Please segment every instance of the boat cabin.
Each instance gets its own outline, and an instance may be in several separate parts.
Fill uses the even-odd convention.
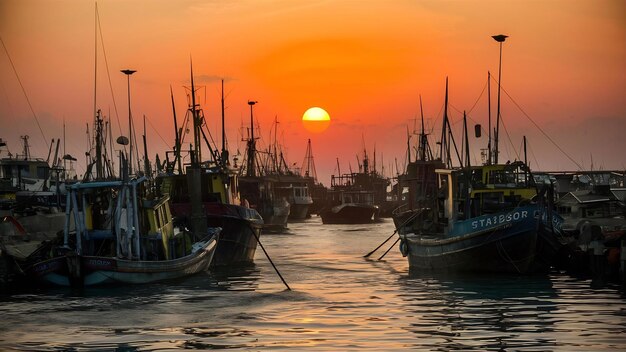
[[[455,169],[436,169],[439,188],[437,199],[437,204],[439,223],[444,226],[452,227],[455,222],[497,212],[513,209],[523,203],[531,200],[537,193],[535,183],[526,165],[521,162],[516,162],[508,164],[487,165]]]
[[[599,225],[612,227],[617,226],[622,227],[626,227],[626,207],[623,202],[617,199],[608,187],[597,187],[592,190],[571,191],[560,198],[556,205],[558,212],[565,219],[563,226],[564,231],[573,232],[578,231],[580,224],[589,221]]]
[[[239,186],[236,174],[226,174],[222,172],[217,168],[202,168],[201,171],[200,191],[202,202],[206,203],[239,204]],[[188,175],[175,175],[157,176],[157,186],[161,194],[170,196],[172,203],[191,203],[190,192],[188,186]]]

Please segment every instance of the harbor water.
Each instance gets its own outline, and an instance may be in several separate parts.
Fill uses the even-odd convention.
[[[227,349],[234,350],[346,351],[351,350],[393,351],[408,350],[441,351],[455,350],[496,351],[577,351],[626,350],[626,301],[617,286],[595,287],[590,281],[555,272],[543,275],[523,276],[444,276],[425,273],[409,273],[407,261],[395,245],[382,261],[377,260],[391,244],[395,237],[369,259],[362,257],[394,232],[391,220],[369,225],[323,225],[318,217],[290,225],[287,234],[265,234],[260,240],[292,290],[287,290],[260,248],[256,249],[255,266],[203,273],[183,280],[142,286],[73,289],[51,289],[11,293],[0,296],[0,351],[151,351]]]

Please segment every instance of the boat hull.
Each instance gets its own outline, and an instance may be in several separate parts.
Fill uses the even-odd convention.
[[[92,286],[110,284],[143,284],[180,278],[198,273],[207,269],[211,263],[218,240],[214,237],[198,247],[196,251],[183,257],[171,260],[143,261],[135,261],[110,257],[86,256],[72,255],[73,251],[65,255],[56,257],[34,264],[28,271],[29,276],[48,284],[59,286]]]
[[[261,238],[262,224],[239,218],[231,218],[221,217],[217,220],[223,225],[223,231],[217,246],[213,260],[210,267],[252,264],[257,247],[258,242],[257,238]],[[212,223],[212,219],[210,217],[207,222]]]
[[[560,218],[553,218],[554,226],[545,226],[547,220],[538,216],[540,210],[535,206],[528,206],[511,211],[487,215],[459,222],[451,233],[446,236],[442,234],[422,234],[414,229],[420,229],[419,219],[411,223],[411,218],[404,214],[397,216],[394,220],[400,236],[400,252],[408,258],[410,270],[418,270],[454,272],[524,273],[545,271],[549,269],[554,253],[558,248],[555,228],[560,222]]]
[[[407,256],[411,270],[420,270],[454,272],[487,272],[510,273],[525,273],[530,271],[533,267],[537,237],[537,232],[533,230],[517,229],[509,229],[505,231],[489,232],[454,241],[433,241],[426,244],[416,236],[407,235],[402,239],[401,246],[405,246],[408,250]]]
[[[288,219],[291,220],[303,220],[309,217],[309,209],[310,205],[308,204],[295,204],[291,203],[290,206],[290,213]]]
[[[259,214],[255,210],[236,205],[216,203],[204,203],[203,206],[207,219],[207,223],[209,227],[221,227],[222,229],[213,260],[210,266],[244,265],[253,263],[255,253],[257,246],[257,237],[261,236],[263,224],[263,220]],[[189,203],[179,203],[177,204],[172,204],[172,213],[178,217],[184,217],[192,211]]]
[[[344,204],[320,211],[319,215],[320,215],[324,224],[364,224],[373,222],[374,216],[378,209],[376,206],[364,204]]]

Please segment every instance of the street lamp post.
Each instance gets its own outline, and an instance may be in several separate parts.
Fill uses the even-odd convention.
[[[137,70],[126,69],[120,71],[126,75],[127,75],[127,79],[128,101],[128,109],[129,131],[129,139],[130,143],[129,152],[129,175],[132,174],[132,166],[133,144],[133,137],[132,139],[133,131],[133,127],[131,109],[130,81],[130,76]]]
[[[499,148],[498,144],[499,140],[499,136],[500,114],[500,104],[501,82],[501,78],[502,48],[502,44],[508,36],[500,34],[501,35],[495,35],[491,37],[495,40],[500,43],[500,47],[499,52],[500,52],[499,59],[499,68],[498,83],[497,106],[497,119],[496,123],[495,144],[495,164],[498,164]]]

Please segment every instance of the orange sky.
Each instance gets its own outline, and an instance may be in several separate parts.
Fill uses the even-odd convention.
[[[186,109],[185,85],[189,85],[189,57],[193,58],[196,83],[207,87],[200,94],[208,125],[219,143],[220,90],[218,78],[226,77],[227,132],[232,154],[245,149],[239,133],[241,122],[249,123],[248,98],[259,101],[254,110],[260,124],[263,143],[267,143],[275,116],[279,121],[279,137],[284,139],[289,163],[302,163],[307,139],[311,137],[319,179],[327,185],[338,158],[343,172],[357,168],[356,154],[362,154],[363,142],[371,154],[375,145],[379,170],[382,157],[388,175],[395,158],[401,166],[405,157],[406,128],[419,113],[419,97],[421,93],[427,122],[434,129],[433,136],[439,136],[446,75],[450,81],[451,120],[458,121],[466,109],[472,121],[487,126],[487,102],[485,94],[473,108],[486,84],[488,70],[497,78],[499,45],[489,36],[502,33],[510,36],[503,46],[502,85],[515,102],[564,150],[581,166],[610,169],[626,169],[626,98],[626,4],[622,1],[583,0],[519,1],[298,1],[244,0],[238,1],[146,0],[126,1],[102,0],[97,4],[115,102],[112,101],[102,46],[98,49],[97,104],[112,120],[119,135],[118,115],[125,135],[127,126],[126,77],[118,71],[127,67],[139,71],[131,77],[132,110],[138,127],[144,114],[148,119],[148,138],[151,157],[174,143],[169,87],[173,87],[180,121]],[[62,137],[62,120],[67,121],[67,152],[82,159],[87,145],[86,124],[93,120],[94,80],[95,1],[0,0],[0,35],[10,55],[45,136],[40,131],[5,52],[0,47],[0,135],[14,153],[20,149],[19,135],[30,134],[33,154],[45,158],[49,139]],[[502,114],[506,130],[501,135],[501,160],[514,159],[524,134],[529,138],[531,168],[545,170],[570,170],[578,168],[533,125],[508,96],[502,92]],[[299,122],[304,111],[313,105],[327,109],[333,122],[325,132],[312,135]],[[480,161],[479,149],[487,144],[484,138],[471,140],[474,161]],[[492,83],[492,103],[495,112],[496,86]]]

